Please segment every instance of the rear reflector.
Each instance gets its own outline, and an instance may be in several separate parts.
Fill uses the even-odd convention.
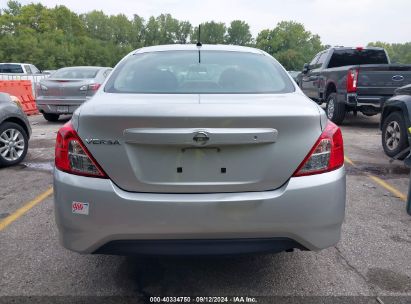
[[[108,178],[105,173],[92,156],[82,142],[73,128],[71,122],[69,121],[58,131],[57,135],[55,151],[55,165],[57,169],[73,174],[83,176],[103,178]]]
[[[293,175],[294,177],[325,173],[342,167],[344,163],[344,155],[342,134],[340,128],[330,121],[329,121],[326,127],[312,149],[310,151]]]

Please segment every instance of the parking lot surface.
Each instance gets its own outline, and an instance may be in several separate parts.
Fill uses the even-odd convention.
[[[0,221],[7,218],[20,208],[31,202],[33,207],[14,220],[0,231],[0,296],[117,296],[140,296],[144,298],[163,295],[174,296],[196,295],[203,296],[233,295],[248,296],[291,295],[306,296],[369,296],[373,297],[396,296],[408,296],[401,301],[411,301],[411,217],[406,214],[404,198],[389,190],[390,185],[406,196],[408,190],[409,170],[400,162],[389,163],[381,147],[381,132],[378,127],[379,117],[350,116],[342,127],[345,143],[347,179],[347,206],[341,241],[334,247],[318,252],[299,252],[233,257],[185,257],[151,258],[87,255],[80,255],[66,250],[60,246],[54,219],[52,194],[45,199],[35,199],[52,187],[52,172],[56,131],[65,122],[49,123],[39,115],[30,117],[33,133],[27,158],[21,165],[0,170]]]

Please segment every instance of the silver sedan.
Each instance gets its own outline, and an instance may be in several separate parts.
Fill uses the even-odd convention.
[[[68,249],[82,253],[135,254],[222,254],[289,251],[295,248],[303,250],[318,250],[332,246],[338,242],[344,216],[346,188],[343,143],[340,129],[328,120],[323,110],[303,94],[282,66],[267,53],[253,48],[209,45],[174,45],[143,48],[131,53],[120,62],[95,96],[74,113],[72,120],[60,129],[57,136],[54,178],[56,219],[62,244]]]
[[[71,114],[83,103],[94,95],[111,71],[111,68],[103,67],[84,66],[80,67],[74,67],[62,68],[51,74],[50,77],[42,79],[37,86],[36,97],[36,101],[38,109],[43,115],[46,120],[51,121],[57,121],[60,115],[67,114]]]

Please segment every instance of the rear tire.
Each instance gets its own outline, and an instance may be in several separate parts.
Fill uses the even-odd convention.
[[[53,122],[55,122],[59,120],[60,115],[58,114],[46,113],[42,113],[44,118],[48,121]]]
[[[403,115],[399,112],[395,111],[397,112],[393,112],[386,117],[383,123],[382,132],[382,144],[385,154],[390,157],[394,157],[409,146],[407,132]],[[402,160],[408,155],[405,155],[398,159]]]
[[[0,167],[11,166],[17,164],[22,161],[25,157],[27,153],[28,147],[28,136],[25,130],[19,125],[11,122],[7,122],[0,125]]]
[[[337,102],[337,95],[334,91],[334,93],[332,93],[327,97],[327,101],[326,112],[328,119],[329,119],[336,124],[340,124],[343,122],[346,112],[345,105],[346,104]]]

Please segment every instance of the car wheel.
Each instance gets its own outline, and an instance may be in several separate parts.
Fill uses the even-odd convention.
[[[393,112],[387,116],[383,123],[382,132],[382,144],[385,154],[390,157],[394,157],[409,146],[408,141],[407,133],[403,116],[400,112]],[[407,156],[405,155],[399,159],[403,159]]]
[[[46,113],[42,113],[44,118],[48,121],[53,122],[59,121],[58,120],[60,116],[59,114]]]
[[[25,130],[19,125],[15,123],[9,122],[5,122],[0,127],[0,167],[9,166],[14,165],[22,161],[25,157],[27,153],[28,147],[28,137]]]
[[[328,96],[327,101],[326,112],[328,119],[337,124],[341,124],[344,120],[346,111],[345,110],[345,105],[346,104],[337,102],[337,95],[336,93],[332,93]]]

